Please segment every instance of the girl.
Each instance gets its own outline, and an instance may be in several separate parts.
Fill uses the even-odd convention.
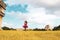
[[[26,32],[26,28],[28,28],[27,23],[27,21],[25,21],[23,27]]]

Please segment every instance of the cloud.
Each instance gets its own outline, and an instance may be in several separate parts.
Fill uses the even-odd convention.
[[[18,1],[14,0],[7,0],[4,2],[10,6],[14,5],[25,4],[25,0],[16,0]]]
[[[54,24],[53,21],[58,18],[60,18],[55,15],[50,14],[46,14],[46,9],[42,7],[40,8],[29,7],[28,10],[30,11],[27,13],[22,13],[18,11],[17,12],[13,11],[7,13],[11,16],[15,16],[14,17],[24,21],[25,20],[26,20],[30,23],[29,24],[31,23],[38,24],[46,24],[44,25],[49,24],[53,25]]]
[[[46,13],[46,9],[42,7],[41,8],[37,8],[33,9],[30,8],[30,13],[27,15],[29,15],[29,19],[27,20],[34,22],[35,23],[39,23],[50,24],[53,22],[51,21],[59,17],[55,16],[57,15],[47,14]]]
[[[47,9],[49,14],[55,14],[53,13],[57,10],[60,10],[60,0],[35,0],[37,1],[33,0],[16,0],[18,1],[14,0],[7,0],[4,2],[10,6],[17,5],[22,5],[23,8],[25,3],[26,4],[29,6],[30,5],[34,7],[41,8],[39,7],[43,7]],[[18,9],[19,9],[19,8],[18,7]],[[52,13],[49,13],[50,12]]]
[[[10,23],[3,21],[2,24],[2,28],[4,26],[12,28],[13,27],[14,27],[12,23]]]
[[[29,4],[33,5],[31,4],[36,5],[44,5],[42,4],[52,6],[56,5],[60,3],[60,0],[35,0],[37,1],[33,0],[16,0],[18,1],[14,0],[6,0],[5,2],[10,5],[14,5],[18,4],[16,5],[21,4],[26,4],[24,3]]]
[[[60,0],[37,0],[36,4],[37,3],[41,3],[44,4],[51,6],[58,4],[60,1]],[[40,5],[41,5],[42,4],[40,4]]]
[[[56,15],[60,17],[60,10],[57,10],[53,13]]]
[[[10,12],[7,12],[7,14],[14,17],[15,18],[17,18],[24,21],[25,20],[26,20],[30,23],[29,24],[33,23],[35,25],[36,24],[40,25],[41,24],[46,24],[44,25],[49,24],[54,25],[56,19],[60,19],[59,14],[60,16],[60,11],[59,13],[60,9],[60,5],[58,4],[60,4],[60,0],[16,0],[18,1],[14,0],[8,0],[4,2],[10,6],[20,5],[20,4],[24,7],[22,4],[27,4],[29,6],[27,8],[28,12],[26,13],[22,13],[19,11],[14,11],[14,10]],[[17,10],[18,10],[18,9],[17,8]],[[59,10],[58,11],[58,9],[59,9]],[[57,23],[56,24],[57,26]]]

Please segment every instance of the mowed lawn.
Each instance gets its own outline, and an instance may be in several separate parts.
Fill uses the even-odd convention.
[[[0,40],[60,40],[60,31],[0,31]]]

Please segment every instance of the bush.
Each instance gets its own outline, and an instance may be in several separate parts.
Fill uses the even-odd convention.
[[[4,30],[10,30],[10,28],[5,26],[1,28]]]
[[[1,28],[4,30],[15,30],[17,29],[10,28],[5,26]]]
[[[53,30],[60,30],[60,25],[55,27],[54,26]]]
[[[45,31],[45,29],[40,29],[37,28],[33,29],[33,31]]]

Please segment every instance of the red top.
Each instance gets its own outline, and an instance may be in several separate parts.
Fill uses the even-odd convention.
[[[23,26],[24,28],[28,28],[27,23],[26,21]]]

